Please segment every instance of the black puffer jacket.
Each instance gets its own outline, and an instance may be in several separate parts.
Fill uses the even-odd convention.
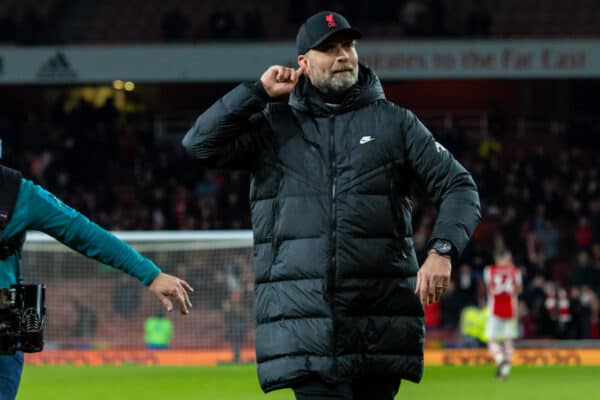
[[[192,155],[215,167],[243,168],[252,171],[251,202],[254,236],[256,332],[256,353],[261,386],[266,391],[289,386],[309,376],[319,375],[328,382],[342,382],[355,377],[398,378],[419,381],[422,377],[424,328],[422,306],[414,291],[419,266],[413,249],[409,189],[413,183],[420,183],[439,206],[439,215],[431,237],[449,239],[459,253],[464,248],[479,219],[479,202],[476,187],[470,175],[434,138],[412,113],[386,100],[378,78],[367,67],[361,66],[359,81],[337,108],[327,105],[304,77],[296,87],[288,104],[266,104],[267,98],[257,85],[239,85],[202,114],[183,140],[184,145]]]

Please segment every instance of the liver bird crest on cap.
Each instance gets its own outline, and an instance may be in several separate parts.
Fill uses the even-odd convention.
[[[327,15],[326,14],[325,19],[328,25],[328,28],[333,28],[337,26],[337,25],[334,19],[333,13],[331,13]]]

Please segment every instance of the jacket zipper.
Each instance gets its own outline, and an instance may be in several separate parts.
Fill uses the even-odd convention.
[[[328,286],[327,290],[330,295],[332,294],[335,286],[336,260],[336,201],[337,167],[336,163],[335,146],[334,121],[334,116],[330,115],[329,119],[330,131],[330,144],[329,148],[330,152],[330,171],[331,193],[331,231],[330,229],[331,250]]]
[[[336,241],[336,196],[337,170],[335,150],[335,124],[334,115],[330,115],[329,119],[330,131],[330,171],[331,193],[331,210],[330,243],[331,254],[330,257],[330,265],[328,270],[326,294],[326,298],[330,304],[333,319],[332,328],[332,350],[334,359],[336,352],[336,332],[334,295],[336,275],[336,250],[337,246]]]

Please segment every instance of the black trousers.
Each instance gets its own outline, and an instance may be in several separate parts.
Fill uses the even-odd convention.
[[[313,379],[299,384],[293,388],[297,400],[393,400],[398,391],[400,384],[400,378],[395,382],[376,382],[369,380],[354,381],[341,384],[329,384],[317,379]]]

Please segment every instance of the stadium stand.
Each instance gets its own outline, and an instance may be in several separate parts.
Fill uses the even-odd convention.
[[[457,302],[459,309],[476,301],[482,290],[480,282],[482,268],[490,261],[494,249],[503,244],[512,250],[518,264],[525,271],[526,289],[522,299],[528,312],[523,318],[532,318],[535,327],[527,332],[534,337],[598,337],[598,298],[600,294],[600,190],[595,149],[574,141],[581,126],[558,127],[551,123],[526,124],[532,132],[522,131],[524,123],[497,111],[429,111],[421,117],[431,126],[439,140],[472,172],[479,185],[484,217],[462,261],[463,266],[455,269],[455,293],[448,294],[440,306],[446,308]],[[81,104],[53,124],[34,114],[21,119],[12,117],[2,123],[17,134],[6,137],[7,163],[16,166],[104,226],[115,230],[140,229],[244,229],[250,227],[248,200],[248,175],[206,170],[198,174],[199,167],[183,154],[178,143],[155,142],[152,129],[142,124],[115,123],[115,131],[99,128],[113,125],[114,114]],[[422,254],[435,214],[428,202],[417,200],[414,205],[415,248]],[[560,290],[568,290],[569,315],[561,318],[557,308],[551,305]],[[97,330],[110,332],[104,321],[115,320],[108,305],[94,310],[99,314]],[[455,320],[447,317],[429,325],[431,329],[456,329]],[[206,324],[218,317],[219,311],[212,311],[199,318]],[[138,326],[142,317],[138,315],[125,323]],[[86,160],[89,168],[84,171],[76,167]],[[597,126],[587,125],[586,130],[597,134]],[[67,122],[65,130],[58,121]],[[128,342],[121,334],[120,342]]]
[[[173,2],[132,0],[127,2],[113,0],[80,2],[68,0],[22,1],[6,0],[1,11],[0,42],[10,42],[28,45],[60,43],[95,44],[182,42],[194,42],[212,40],[287,40],[295,38],[297,22],[319,9],[335,9],[349,16],[370,39],[476,37],[474,38],[597,37],[600,33],[597,22],[600,16],[600,11],[593,0],[579,0],[568,2],[553,0],[508,0],[504,2],[467,0],[408,0],[393,2],[378,0],[363,2],[352,0],[311,0],[299,5],[292,1],[245,1],[242,6],[236,1],[200,0],[180,0]]]

